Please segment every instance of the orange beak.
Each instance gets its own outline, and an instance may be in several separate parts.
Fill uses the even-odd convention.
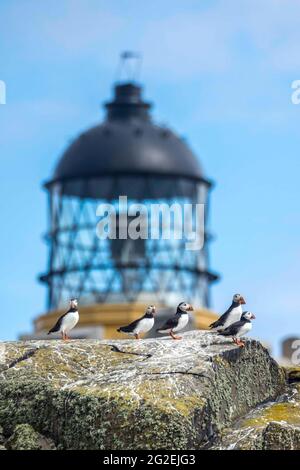
[[[241,297],[240,302],[241,305],[246,304],[246,303],[243,297]]]
[[[194,309],[192,305],[189,305],[188,311],[193,311]]]
[[[253,313],[251,316],[251,319],[256,319],[256,317]]]
[[[154,306],[152,309],[152,313],[155,314],[156,312],[156,308]]]

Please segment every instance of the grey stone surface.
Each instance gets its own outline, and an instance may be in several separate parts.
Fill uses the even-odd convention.
[[[98,340],[50,341],[9,342],[0,344],[0,422],[6,435],[13,435],[18,424],[30,424],[37,433],[53,440],[60,449],[188,449],[201,448],[219,435],[225,429],[260,403],[274,399],[285,391],[286,384],[284,372],[270,356],[267,350],[257,341],[247,340],[245,348],[240,349],[228,339],[206,331],[193,331],[184,334],[182,341],[174,341],[167,338],[157,339],[96,341]]]

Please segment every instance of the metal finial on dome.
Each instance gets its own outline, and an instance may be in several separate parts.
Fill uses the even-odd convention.
[[[137,82],[140,76],[141,67],[142,63],[142,56],[139,52],[131,51],[125,51],[120,54],[120,59],[118,67],[117,76],[117,82]]]

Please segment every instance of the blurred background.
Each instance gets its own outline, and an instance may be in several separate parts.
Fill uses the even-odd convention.
[[[211,309],[221,313],[228,307],[235,292],[241,292],[247,300],[247,308],[257,315],[252,335],[267,341],[277,356],[282,337],[299,335],[300,302],[298,290],[300,257],[299,179],[300,107],[292,103],[292,82],[300,77],[299,31],[300,1],[292,0],[154,1],[150,4],[133,0],[112,1],[90,0],[33,1],[2,0],[0,6],[0,79],[6,83],[6,105],[0,105],[0,139],[1,181],[0,188],[1,222],[0,240],[1,254],[0,273],[1,317],[0,340],[15,339],[21,333],[31,331],[33,319],[46,310],[46,289],[36,279],[47,265],[48,252],[42,238],[47,226],[46,196],[41,184],[50,178],[63,151],[79,133],[99,123],[106,115],[101,103],[113,98],[112,86],[119,78],[118,61],[122,50],[140,51],[143,59],[139,81],[145,86],[144,99],[154,103],[153,119],[163,127],[174,129],[184,139],[200,160],[206,176],[215,182],[210,201],[210,227],[216,239],[210,245],[210,264],[222,277],[211,287]]]

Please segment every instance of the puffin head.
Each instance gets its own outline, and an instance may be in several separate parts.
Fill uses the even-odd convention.
[[[245,304],[246,303],[243,296],[240,294],[235,294],[233,297],[233,303],[235,303],[241,305]]]
[[[72,298],[71,300],[70,298],[70,308],[77,308],[78,304],[78,300],[76,298]]]
[[[149,305],[146,310],[146,314],[150,314],[154,315],[156,313],[156,309],[155,305]]]
[[[181,302],[178,306],[177,308],[177,312],[185,312],[192,311],[194,310],[191,304],[185,302]]]
[[[244,313],[243,311],[242,318],[242,319],[247,320],[248,320],[248,321],[256,318],[254,314],[253,313],[249,311],[245,311]]]

